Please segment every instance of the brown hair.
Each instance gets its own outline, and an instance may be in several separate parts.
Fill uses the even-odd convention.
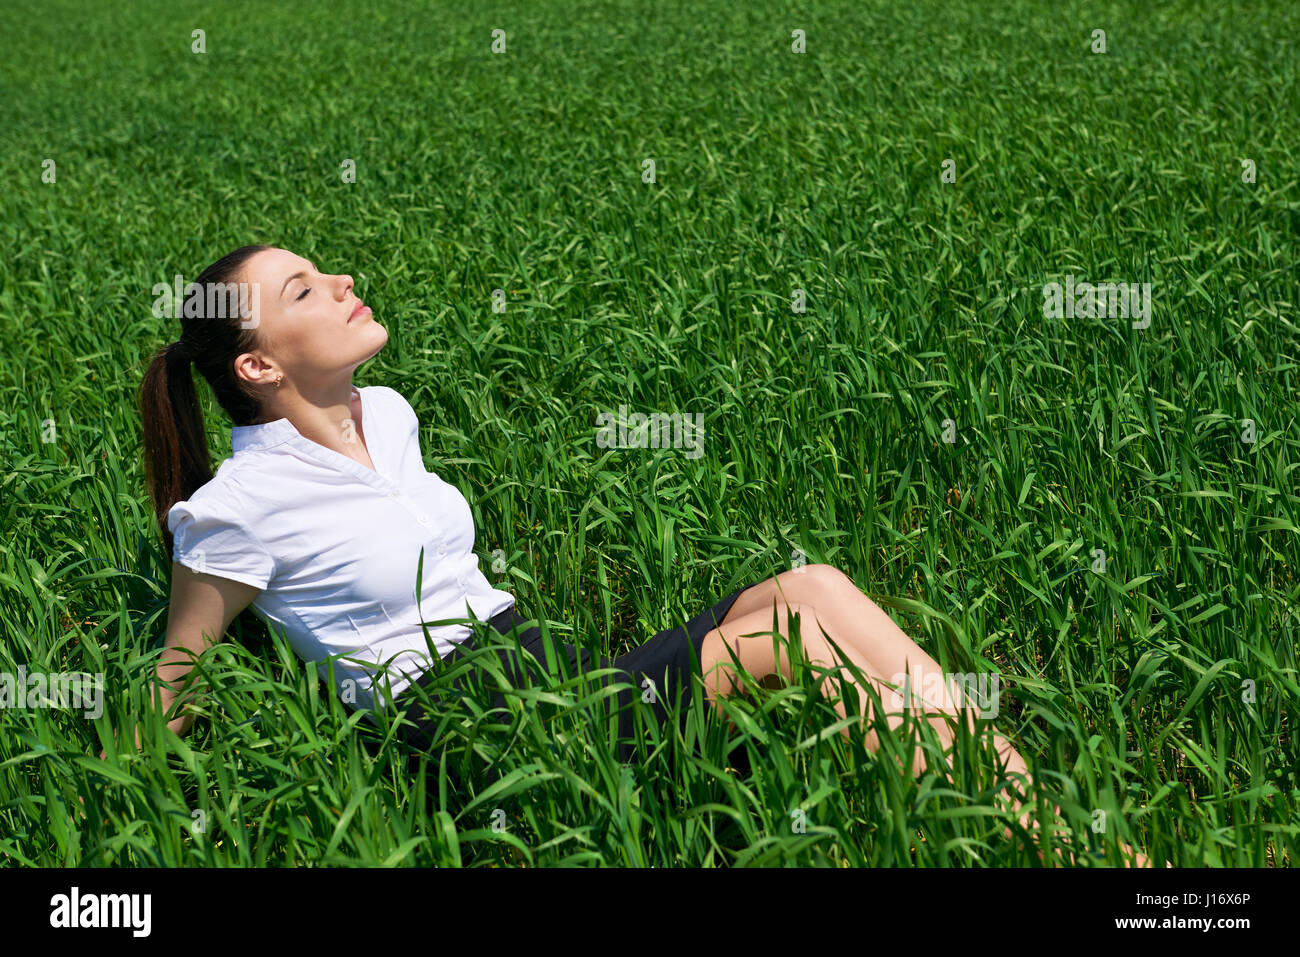
[[[233,359],[258,347],[256,327],[245,328],[237,310],[217,310],[213,317],[205,313],[213,298],[203,295],[210,285],[235,283],[245,263],[256,253],[271,247],[262,244],[237,248],[209,266],[186,288],[187,300],[181,319],[181,339],[159,350],[152,358],[140,385],[139,402],[142,422],[146,482],[169,561],[173,550],[173,538],[167,527],[167,514],[176,502],[185,500],[213,477],[204,419],[190,366],[194,365],[213,390],[216,400],[234,425],[254,425],[260,416],[260,402],[234,373]]]

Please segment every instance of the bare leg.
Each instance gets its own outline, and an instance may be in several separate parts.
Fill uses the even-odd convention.
[[[943,675],[939,664],[902,631],[883,610],[857,588],[844,573],[830,565],[816,564],[785,572],[752,587],[739,596],[722,622],[724,626],[735,620],[760,611],[767,615],[767,630],[771,627],[770,617],[774,602],[814,607],[821,625],[836,644],[870,663],[870,673],[901,688],[903,674],[911,674],[913,696],[924,689],[924,676]],[[990,729],[997,752],[1009,774],[1029,775],[1027,763],[1006,737]],[[959,720],[962,711],[945,680],[938,700],[926,702]],[[956,735],[943,720],[932,720],[946,748],[951,747]],[[964,708],[968,728],[975,735],[974,712]]]
[[[833,706],[843,719],[848,717],[845,699],[849,693],[857,694],[864,746],[875,753],[880,748],[877,736],[868,726],[874,710],[867,690],[855,681],[848,669],[840,670],[846,659],[872,683],[886,710],[886,724],[894,731],[904,722],[902,712],[892,712],[890,703],[897,698],[892,687],[867,658],[850,643],[840,644],[841,655],[831,646],[836,637],[827,633],[816,609],[808,605],[777,603],[776,608],[776,632],[782,640],[774,640],[772,612],[756,611],[736,619],[729,614],[720,627],[706,634],[701,649],[701,668],[708,699],[721,714],[720,696],[737,693],[744,678],[736,672],[730,648],[748,676],[758,681],[778,673],[789,681],[793,676],[789,646],[789,614],[798,615],[800,636],[806,660],[818,671],[835,672],[818,676],[816,686],[833,677],[839,692],[826,695],[837,699]],[[952,746],[953,734],[948,723],[936,708],[926,712],[946,750]],[[919,746],[907,757],[914,771],[919,770],[924,758]],[[850,726],[840,732],[847,738],[853,737]]]
[[[701,650],[703,673],[715,677],[705,683],[710,700],[733,692],[737,683],[729,647],[746,672],[758,679],[778,673],[789,680],[791,674],[787,649],[774,650],[772,610],[777,612],[777,632],[788,641],[787,608],[801,613],[801,636],[808,659],[823,668],[836,668],[845,659],[834,651],[832,641],[875,686],[887,713],[886,722],[892,731],[904,722],[901,713],[894,714],[891,703],[901,700],[893,691],[905,673],[913,676],[913,697],[922,691],[939,693],[925,698],[925,711],[946,752],[955,744],[955,732],[947,719],[964,720],[974,735],[975,710],[958,705],[946,680],[936,687],[923,685],[916,676],[943,674],[939,666],[842,572],[828,565],[813,565],[784,573],[746,590],[735,602],[718,629],[708,632]],[[1019,784],[1027,798],[1033,783],[1026,762],[1007,738],[989,729],[1006,774]],[[1026,831],[1035,826],[1035,812],[1017,793],[1008,793],[999,802],[1010,811],[1020,813],[1019,823]],[[866,690],[858,688],[864,722],[870,720],[872,710]],[[1138,866],[1151,866],[1147,858],[1121,842],[1121,850],[1134,855]],[[867,732],[863,745],[875,753],[880,745],[873,732]],[[840,701],[834,706],[843,718],[847,716],[843,703],[845,684],[841,682]],[[916,753],[908,756],[911,768],[920,769]],[[844,679],[850,686],[855,681],[846,669]],[[1009,839],[1014,834],[1009,826],[1004,833]],[[1054,813],[1063,818],[1059,806]],[[803,600],[790,601],[795,594]]]

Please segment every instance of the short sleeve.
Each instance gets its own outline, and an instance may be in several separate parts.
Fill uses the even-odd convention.
[[[227,503],[211,496],[198,500],[194,499],[177,502],[168,512],[168,526],[174,538],[173,560],[198,572],[230,579],[262,589],[266,588],[274,574],[274,560],[249,527],[248,519]]]

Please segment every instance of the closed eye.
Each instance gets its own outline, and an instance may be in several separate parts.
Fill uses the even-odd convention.
[[[295,301],[298,301],[305,297],[310,290],[310,287],[306,287],[303,291],[298,297],[296,297]]]

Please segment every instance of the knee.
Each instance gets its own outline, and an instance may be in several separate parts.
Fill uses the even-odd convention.
[[[810,567],[814,570],[813,578],[818,588],[825,592],[833,593],[840,593],[847,588],[856,590],[856,586],[848,575],[837,567],[827,564],[817,564]]]
[[[821,605],[825,607],[845,598],[845,589],[856,589],[851,580],[843,571],[829,564],[816,563],[782,573],[782,590],[789,601],[813,606]]]

